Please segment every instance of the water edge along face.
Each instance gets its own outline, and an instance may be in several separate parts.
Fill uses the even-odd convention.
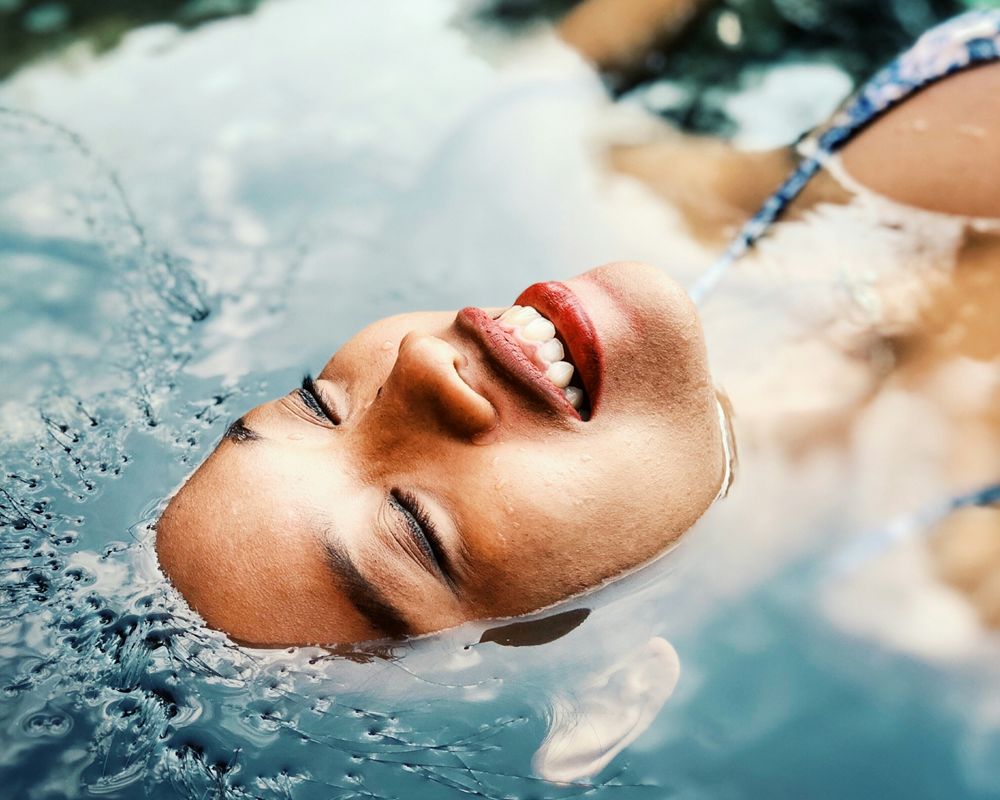
[[[200,625],[163,583],[153,562],[151,522],[167,496],[242,410],[291,386],[364,323],[400,310],[506,304],[535,279],[564,277],[625,254],[668,266],[685,283],[712,255],[630,182],[602,172],[585,140],[598,120],[614,114],[596,78],[550,39],[498,68],[449,23],[455,7],[443,2],[345,4],[288,0],[184,33],[168,25],[137,29],[99,58],[74,45],[58,60],[29,64],[0,84],[0,461],[5,469],[0,500],[0,780],[11,797],[466,797],[576,797],[581,786],[542,780],[537,755],[563,720],[582,708],[598,738],[614,739],[633,718],[648,726],[596,775],[581,777],[595,796],[760,796],[807,785],[810,798],[884,796],[885,785],[906,797],[997,797],[998,722],[986,714],[998,685],[980,657],[994,645],[928,576],[909,597],[938,615],[908,638],[836,625],[813,586],[832,546],[938,486],[934,453],[910,468],[903,489],[882,490],[860,466],[844,488],[830,492],[843,464],[830,452],[793,465],[780,450],[742,450],[740,484],[704,521],[688,549],[588,600],[586,619],[551,642],[511,648],[479,625],[377,652],[243,650]],[[719,345],[724,366],[744,355]]]

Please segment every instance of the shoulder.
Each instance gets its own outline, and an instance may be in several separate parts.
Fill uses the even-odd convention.
[[[843,164],[851,176],[872,190],[905,204],[939,212],[967,216],[1000,218],[1000,61],[955,74],[932,85],[877,120],[842,150]]]

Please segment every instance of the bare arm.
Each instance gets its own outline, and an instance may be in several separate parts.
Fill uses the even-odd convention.
[[[587,0],[566,16],[559,27],[560,36],[600,69],[614,69],[627,70],[639,63],[654,46],[669,41],[682,32],[701,10],[715,4],[718,0]]]
[[[875,123],[844,149],[843,158],[846,169],[859,181],[873,190],[905,204],[939,212],[979,217],[1000,217],[1000,63],[993,63],[952,76],[932,86],[901,105]]]

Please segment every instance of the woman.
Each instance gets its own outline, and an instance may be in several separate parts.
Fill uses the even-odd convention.
[[[721,491],[727,470],[719,412],[696,309],[681,289],[661,272],[643,264],[606,265],[566,283],[536,284],[523,292],[513,309],[396,316],[371,326],[346,343],[314,380],[241,418],[173,501],[158,524],[157,547],[161,563],[175,584],[208,622],[243,640],[259,643],[346,642],[434,631],[472,619],[523,614],[570,596],[652,558],[690,528]]]
[[[333,357],[316,379],[241,418],[169,505],[158,525],[157,548],[162,566],[188,601],[212,625],[243,641],[259,644],[334,643],[430,632],[472,619],[522,614],[557,602],[653,558],[693,525],[728,483],[724,426],[709,373],[702,330],[693,304],[669,278],[644,265],[627,263],[604,266],[566,283],[529,286],[512,308],[408,315],[382,321],[360,333]],[[981,98],[997,96],[998,66],[986,66],[944,81],[872,125],[844,154],[851,176],[899,202],[955,216],[1000,217],[992,176],[1000,165],[998,114]],[[976,63],[946,58],[949,45],[992,46],[979,61],[996,59],[997,15],[971,15],[921,42],[911,55],[941,66],[933,80]],[[926,115],[946,119],[979,147],[954,148],[951,127],[901,141],[900,127]],[[797,190],[769,204],[757,227],[738,241],[740,252],[766,230]],[[836,350],[849,354],[866,342],[872,325],[845,333]],[[880,109],[872,109],[835,143],[838,148],[871,122]],[[896,292],[895,299],[913,323],[914,302]],[[927,334],[911,323],[904,332],[911,338]],[[884,333],[894,323],[890,314],[879,319]],[[890,106],[906,92],[888,93]]]

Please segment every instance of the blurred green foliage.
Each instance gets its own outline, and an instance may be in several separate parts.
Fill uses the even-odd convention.
[[[911,45],[925,30],[968,9],[964,0],[721,0],[702,15],[678,41],[649,55],[639,71],[607,76],[611,90],[619,96],[651,80],[670,80],[684,87],[687,100],[661,112],[687,130],[725,135],[728,121],[717,103],[720,89],[735,89],[751,74],[771,66],[792,63],[827,63],[845,71],[857,87]]]
[[[719,90],[736,89],[749,73],[775,64],[801,62],[834,64],[859,84],[912,43],[926,29],[969,8],[1000,7],[1000,0],[718,0],[700,15],[681,38],[651,51],[642,63],[627,70],[604,74],[609,90],[617,97],[656,81],[670,81],[682,87],[684,100],[656,111],[687,130],[725,135],[729,124],[718,102]],[[98,53],[113,48],[131,28],[157,22],[169,22],[188,28],[222,17],[251,13],[263,0],[0,0],[0,80],[33,58],[84,38]],[[476,15],[480,22],[516,30],[539,19],[557,20],[581,0],[483,0]]]
[[[677,103],[655,110],[686,130],[724,136],[733,131],[722,105],[727,91],[736,90],[750,77],[770,67],[790,63],[822,63],[834,65],[859,85],[907,48],[927,29],[970,8],[1000,7],[1000,0],[720,0],[707,6],[681,37],[649,52],[641,63],[620,71],[608,71],[603,78],[616,98],[657,81],[667,81],[679,88]],[[486,0],[482,15],[501,25],[518,26],[540,18],[554,20],[577,3],[571,0]]]
[[[98,53],[114,47],[131,28],[156,22],[171,22],[183,27],[193,27],[204,22],[224,17],[252,12],[263,0],[0,0],[0,79],[7,76],[27,61],[80,39],[87,39]]]

